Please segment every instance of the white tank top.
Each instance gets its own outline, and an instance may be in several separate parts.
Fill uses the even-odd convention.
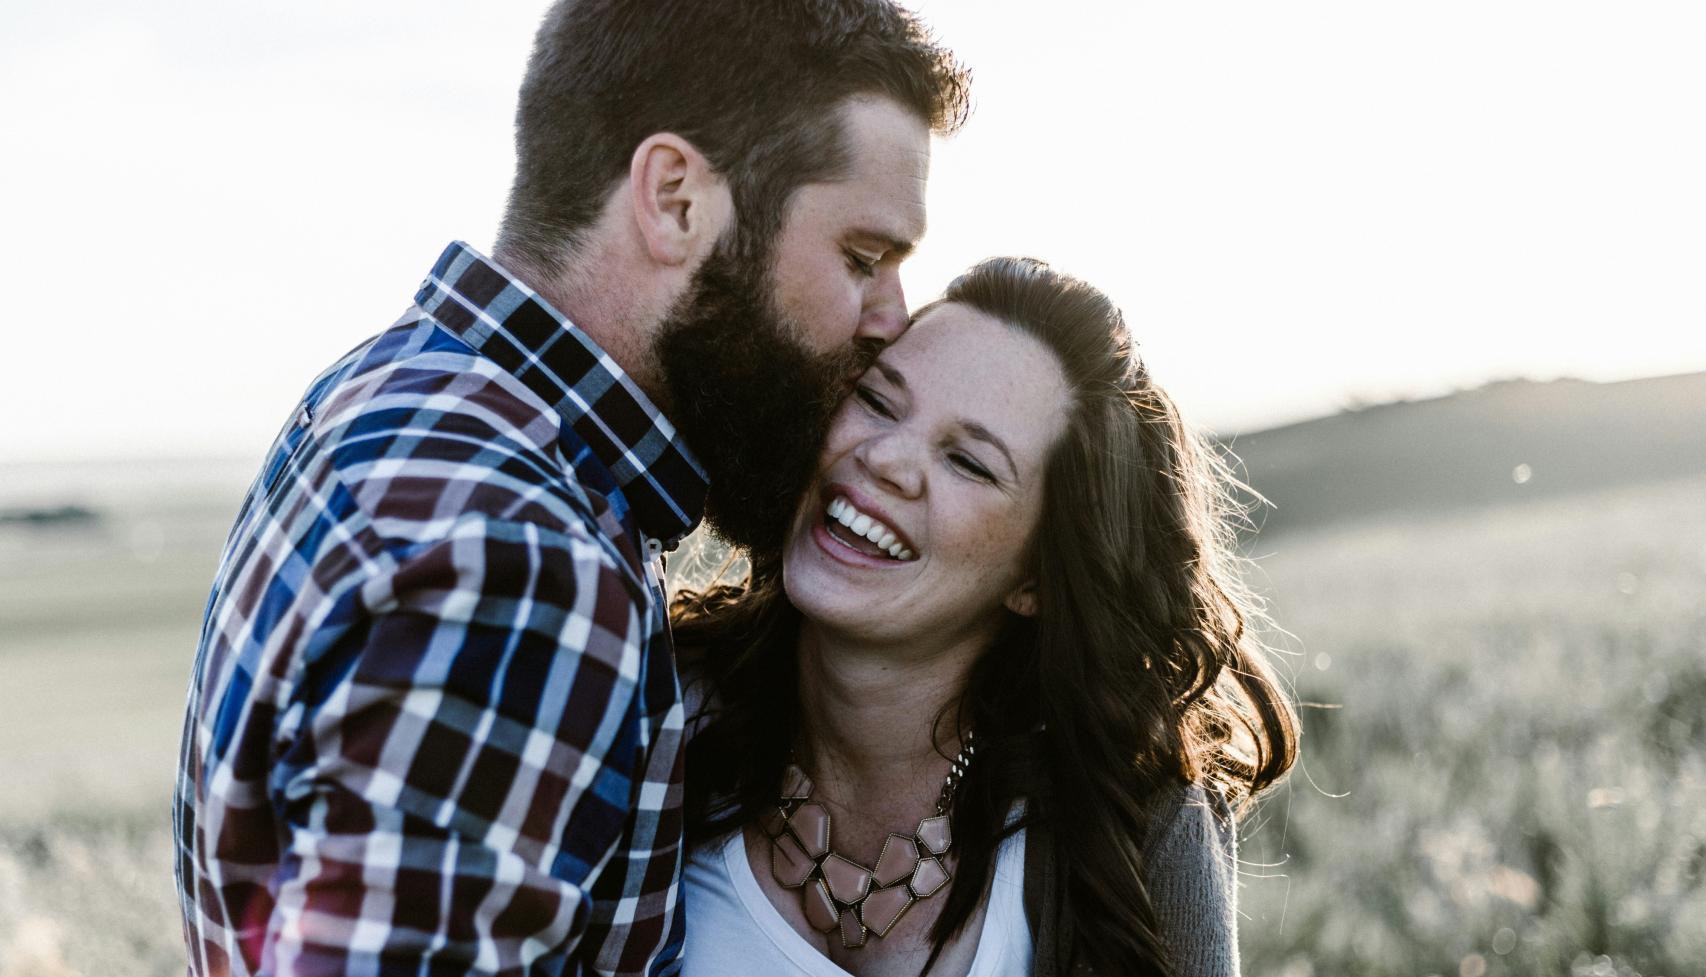
[[[682,977],[753,977],[757,975],[795,977],[847,977],[851,976],[800,936],[770,902],[752,872],[740,831],[694,849],[683,874],[683,893],[686,924]],[[968,977],[1028,977],[1031,971],[1032,940],[1023,906],[1024,834],[1023,829],[1001,842],[983,925]]]

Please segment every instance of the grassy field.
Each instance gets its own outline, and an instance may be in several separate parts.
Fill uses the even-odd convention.
[[[1306,703],[1305,767],[1245,824],[1242,939],[1246,974],[1279,977],[1342,975],[1633,975],[1681,977],[1706,973],[1706,507],[1706,480],[1696,480],[1413,522],[1393,520],[1290,532],[1255,544],[1274,615],[1291,633],[1287,664]],[[202,602],[241,482],[233,477],[206,489],[95,493],[103,521],[78,528],[0,528],[0,977],[162,977],[183,972],[169,857],[169,798],[182,703]]]
[[[1414,523],[1369,523],[1281,536],[1258,544],[1274,615],[1294,636],[1296,691],[1305,708],[1304,765],[1246,827],[1243,949],[1250,974],[1608,975],[1697,975],[1706,973],[1706,509],[1706,478]]]
[[[201,614],[220,548],[243,489],[240,474],[181,479],[159,466],[127,473],[57,472],[55,481],[102,517],[94,523],[47,527],[0,525],[0,785],[0,977],[117,977],[183,973],[182,937],[171,879],[169,800],[189,670]],[[0,480],[11,493],[0,504],[43,502],[15,477]]]

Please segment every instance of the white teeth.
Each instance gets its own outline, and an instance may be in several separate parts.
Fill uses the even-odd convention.
[[[848,528],[852,533],[864,537],[897,560],[910,560],[914,554],[900,542],[896,533],[878,520],[859,512],[846,497],[837,497],[827,506],[826,515]]]

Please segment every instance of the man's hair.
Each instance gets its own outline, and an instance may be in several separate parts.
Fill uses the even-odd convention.
[[[633,150],[652,133],[672,132],[692,142],[730,186],[737,217],[736,249],[745,259],[763,258],[798,186],[837,179],[850,163],[840,108],[852,96],[887,97],[945,135],[960,127],[969,109],[969,75],[912,15],[887,0],[560,0],[543,20],[520,92],[516,121],[517,168],[499,238],[498,252],[547,274],[560,271],[582,232],[597,220],[611,187],[627,174]]]

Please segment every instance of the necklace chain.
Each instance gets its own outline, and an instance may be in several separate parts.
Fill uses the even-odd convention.
[[[946,815],[950,809],[953,796],[966,772],[976,749],[972,734],[968,732],[957,755],[950,763],[950,769],[944,780],[935,809],[936,815]]]
[[[779,885],[800,890],[806,920],[815,930],[827,934],[839,928],[842,944],[847,950],[865,946],[869,933],[884,938],[912,905],[945,889],[952,877],[945,860],[953,842],[949,814],[954,796],[977,750],[969,731],[943,782],[932,816],[921,819],[912,834],[890,833],[874,866],[867,867],[833,850],[831,843],[832,816],[822,804],[813,800],[814,783],[796,763],[788,766],[778,806],[759,823],[772,842],[772,872]]]

